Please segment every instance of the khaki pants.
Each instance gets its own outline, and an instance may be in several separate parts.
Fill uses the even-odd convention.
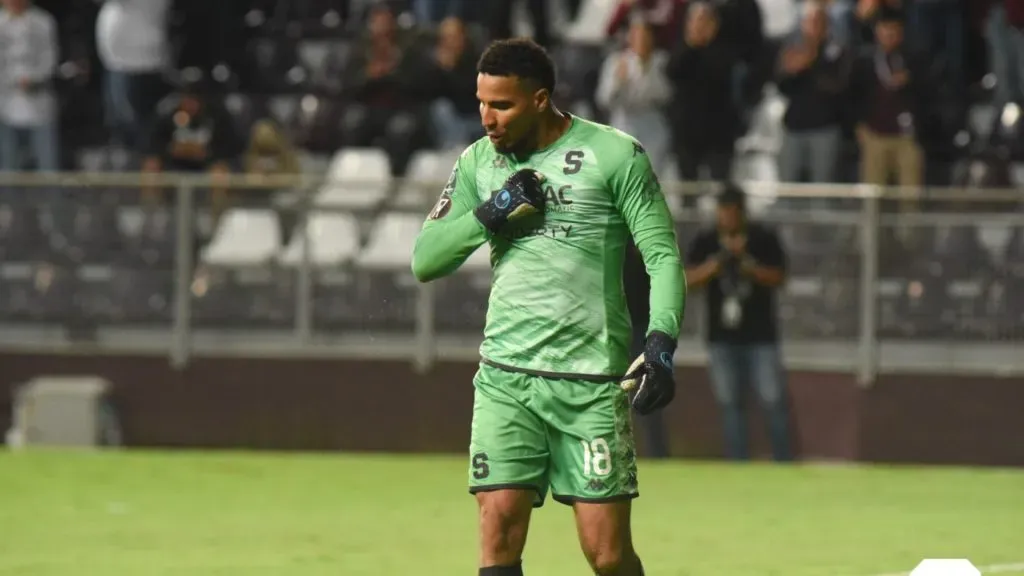
[[[859,129],[861,149],[861,179],[863,183],[874,184],[884,186],[889,184],[891,176],[895,176],[896,183],[900,186],[915,187],[921,185],[923,180],[923,153],[920,146],[912,136],[881,136],[866,128]]]

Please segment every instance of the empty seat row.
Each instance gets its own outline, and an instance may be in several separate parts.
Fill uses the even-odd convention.
[[[339,151],[332,159],[326,173],[324,183],[314,199],[314,206],[358,210],[368,210],[379,206],[393,196],[391,205],[406,209],[428,208],[443,187],[458,158],[458,152],[421,151],[413,155],[405,177],[399,183],[393,176],[388,156],[384,151],[376,148],[347,148]]]
[[[423,226],[423,215],[397,212],[384,213],[373,222],[366,241],[362,242],[363,232],[357,217],[347,213],[315,213],[310,215],[307,224],[301,224],[286,243],[283,237],[276,213],[269,209],[237,208],[226,212],[212,239],[200,252],[200,262],[217,267],[241,267],[264,266],[275,262],[286,267],[296,267],[308,256],[309,262],[317,268],[353,264],[363,269],[376,270],[408,269],[416,238]],[[477,270],[490,269],[487,248],[480,248],[468,260],[463,267]]]

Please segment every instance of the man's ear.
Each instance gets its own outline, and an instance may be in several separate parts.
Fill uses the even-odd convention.
[[[547,110],[550,106],[550,94],[547,89],[541,88],[534,93],[534,103],[537,110],[542,112]]]

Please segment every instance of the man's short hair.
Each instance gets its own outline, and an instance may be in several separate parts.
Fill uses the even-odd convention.
[[[727,183],[717,196],[717,205],[720,207],[735,206],[741,210],[745,210],[746,204],[746,194],[736,183]]]
[[[553,60],[544,48],[529,38],[516,38],[493,41],[481,56],[477,68],[478,73],[496,76],[513,76],[536,83],[538,87],[553,93],[556,82],[556,72]]]

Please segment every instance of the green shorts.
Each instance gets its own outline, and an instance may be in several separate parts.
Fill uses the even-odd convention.
[[[474,379],[475,393],[470,453],[469,482],[471,493],[510,488],[532,489],[536,492],[535,507],[542,507],[549,488],[554,500],[566,504],[577,502],[608,502],[638,497],[637,471],[632,423],[628,396],[615,382],[601,383],[553,378],[510,372],[482,363]]]

